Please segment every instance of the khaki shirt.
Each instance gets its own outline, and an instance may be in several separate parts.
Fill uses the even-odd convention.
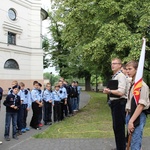
[[[144,109],[144,110],[149,108],[150,103],[149,98],[149,88],[145,82],[143,80],[141,89],[140,94],[139,104],[143,104],[145,106]],[[129,91],[128,99],[127,102],[126,106],[126,110],[129,110],[130,112],[131,106],[131,101],[133,96],[133,92],[134,84],[131,89],[131,91]]]
[[[114,76],[113,80],[118,80],[118,89],[117,90],[125,95],[121,96],[123,97],[118,98],[110,97],[110,100],[117,100],[121,98],[127,98],[127,94],[129,86],[129,83],[125,75],[121,72],[115,76],[114,74],[115,78]]]

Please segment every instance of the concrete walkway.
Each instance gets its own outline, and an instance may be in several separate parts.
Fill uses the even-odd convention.
[[[115,147],[115,144],[114,139],[36,139],[32,138],[33,135],[38,133],[41,132],[47,128],[49,128],[46,126],[42,127],[42,129],[43,130],[39,131],[32,129],[28,132],[23,134],[24,135],[19,136],[19,140],[10,139],[12,140],[8,142],[5,141],[3,137],[4,131],[4,124],[5,108],[3,105],[2,108],[0,116],[1,123],[0,130],[0,140],[4,142],[2,143],[4,144],[0,145],[0,150],[110,150]],[[82,92],[81,95],[81,99],[80,108],[84,107],[89,101],[90,97],[86,92]],[[150,150],[149,145],[150,138],[144,138],[143,143],[143,150]],[[28,123],[29,123],[31,118],[32,112],[30,112],[29,115],[28,119]]]

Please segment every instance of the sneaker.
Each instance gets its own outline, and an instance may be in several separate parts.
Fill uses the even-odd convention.
[[[24,133],[26,132],[26,129],[22,129],[21,132]]]
[[[46,124],[51,125],[52,125],[52,122],[49,122]]]
[[[18,138],[16,134],[15,136],[14,134],[13,139],[18,140]]]
[[[10,140],[9,136],[6,136],[5,139],[6,141],[10,141]]]
[[[35,129],[37,130],[41,130],[41,128],[39,127],[37,128]]]
[[[26,131],[30,131],[30,128],[26,127],[25,129]]]
[[[0,141],[0,146],[2,143],[2,141]]]
[[[39,127],[42,127],[44,125],[41,123],[40,122]]]

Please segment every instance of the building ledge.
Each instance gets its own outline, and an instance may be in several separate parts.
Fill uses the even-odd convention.
[[[4,29],[7,33],[9,31],[17,34],[21,34],[23,30],[20,26],[12,24],[8,22],[4,21],[3,26]]]

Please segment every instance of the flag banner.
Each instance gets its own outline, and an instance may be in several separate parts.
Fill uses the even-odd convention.
[[[140,96],[140,92],[142,85],[143,72],[144,68],[145,56],[146,43],[146,39],[144,37],[143,39],[143,43],[141,52],[139,61],[136,75],[135,77],[135,81],[133,89],[133,96],[131,102],[131,116],[132,116],[138,104]],[[139,126],[139,117],[135,120],[134,124],[135,128],[138,124]]]
[[[140,90],[142,86],[143,71],[144,69],[145,56],[146,42],[145,38],[143,38],[143,43],[140,57],[138,65],[137,72],[135,78],[134,88],[133,93],[136,104],[137,106],[140,96]]]

